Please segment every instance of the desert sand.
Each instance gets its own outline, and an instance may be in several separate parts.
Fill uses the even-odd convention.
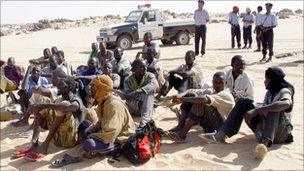
[[[261,57],[261,53],[252,52],[256,45],[254,40],[253,49],[245,50],[230,50],[230,26],[226,23],[208,24],[206,52],[204,57],[197,57],[196,61],[202,65],[205,80],[210,83],[212,75],[216,70],[230,70],[230,59],[237,54],[245,56],[247,64],[246,72],[254,79],[255,89],[255,102],[262,102],[265,93],[264,82],[264,70],[270,66],[281,66],[286,74],[286,79],[294,85],[296,91],[294,101],[294,106],[292,122],[294,127],[293,133],[294,137],[294,143],[285,145],[273,145],[263,161],[254,159],[254,148],[257,144],[254,136],[248,127],[243,124],[239,133],[228,140],[228,144],[207,144],[200,140],[197,135],[203,131],[200,127],[192,128],[187,137],[187,143],[177,144],[167,140],[163,140],[160,153],[144,165],[134,166],[125,159],[121,157],[119,162],[109,163],[107,158],[97,158],[61,168],[71,170],[77,169],[90,170],[114,170],[118,169],[131,170],[231,170],[262,170],[266,169],[281,170],[303,170],[303,164],[303,50],[303,17],[292,17],[291,18],[278,21],[279,25],[275,29],[275,40],[274,47],[275,55],[279,58],[274,58],[272,62],[266,64],[257,62]],[[29,59],[42,56],[43,49],[55,45],[66,53],[66,60],[72,64],[74,68],[81,64],[86,64],[90,50],[91,43],[94,42],[99,31],[99,27],[80,27],[63,30],[45,30],[28,34],[12,35],[1,37],[1,59],[5,60],[11,56],[15,57],[18,64],[22,65],[26,68]],[[43,170],[50,169],[50,162],[60,157],[65,153],[73,155],[80,155],[82,151],[80,145],[70,149],[59,148],[51,144],[48,155],[41,162],[29,163],[23,159],[10,160],[10,154],[19,147],[28,145],[30,138],[20,138],[13,134],[26,129],[25,127],[15,128],[9,127],[7,122],[1,122],[1,170]],[[183,46],[161,46],[161,59],[166,70],[173,69],[184,62],[183,58],[186,51],[194,49],[193,38],[191,44]],[[165,130],[172,128],[177,122],[176,115],[167,107],[157,107],[153,117],[157,125]],[[130,60],[134,59],[135,55],[142,47],[142,43],[134,45],[132,49],[124,52],[124,56]],[[47,136],[47,131],[42,133],[42,140]],[[1,106],[5,103],[2,99]],[[177,93],[172,90],[171,94]],[[160,40],[155,42],[160,44]]]

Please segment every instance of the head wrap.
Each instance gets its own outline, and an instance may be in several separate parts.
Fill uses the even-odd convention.
[[[285,75],[284,71],[281,68],[277,67],[269,67],[265,72],[265,77],[267,77],[270,81],[269,85],[265,88],[267,89],[273,94],[278,93],[281,89],[286,88],[287,88],[291,91],[292,95],[292,100],[293,102],[293,98],[295,91],[294,86],[288,82],[284,79]]]
[[[105,75],[101,75],[93,79],[90,84],[96,90],[94,95],[93,96],[94,99],[99,103],[101,101],[105,100],[108,96],[112,90],[113,88],[113,82],[109,76]]]

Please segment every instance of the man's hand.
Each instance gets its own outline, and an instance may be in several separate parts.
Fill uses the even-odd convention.
[[[138,89],[134,91],[133,91],[127,95],[127,99],[130,100],[134,98],[140,94],[141,92],[142,94],[142,89]]]
[[[252,110],[247,111],[244,116],[245,122],[248,124],[250,124],[251,121],[253,117],[254,117],[259,114],[257,110],[256,109],[252,109]]]
[[[180,97],[176,95],[174,95],[172,101],[174,104],[178,104],[182,103]]]

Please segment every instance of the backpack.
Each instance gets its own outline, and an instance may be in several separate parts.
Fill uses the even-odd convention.
[[[160,152],[161,139],[160,128],[156,128],[154,121],[152,120],[143,127],[139,127],[136,132],[136,133],[129,137],[127,141],[122,147],[121,151],[127,160],[136,165],[138,164],[142,164],[150,160],[151,157],[154,157],[155,154]]]

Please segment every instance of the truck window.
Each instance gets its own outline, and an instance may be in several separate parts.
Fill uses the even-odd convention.
[[[143,16],[141,20],[142,23],[144,21],[144,17],[145,19],[146,17],[148,22],[156,21],[156,15],[154,10],[150,10],[152,11],[148,11],[144,12]]]
[[[134,11],[130,13],[127,17],[125,21],[126,22],[138,22],[142,13],[142,11]]]

